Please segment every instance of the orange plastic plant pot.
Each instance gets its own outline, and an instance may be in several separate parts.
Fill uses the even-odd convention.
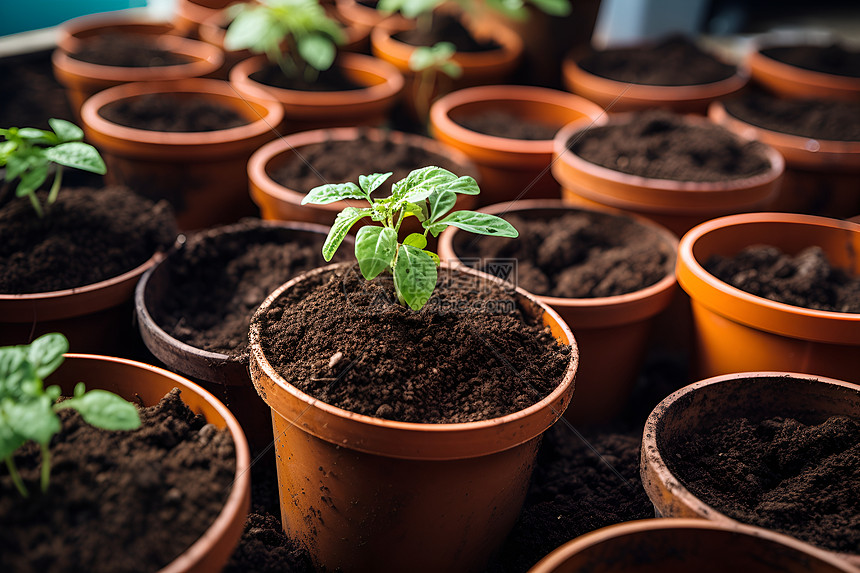
[[[770,244],[791,255],[807,247],[816,245],[822,248],[830,263],[855,274],[860,273],[860,259],[855,255],[860,249],[860,224],[808,215],[782,213],[750,213],[719,218],[696,227],[681,239],[676,272],[679,284],[691,298],[696,351],[695,364],[699,377],[754,370],[782,370],[815,374],[860,383],[860,314],[812,310],[773,301],[747,293],[723,282],[706,271],[703,266],[712,255],[733,256],[746,247],[758,244]]]
[[[818,98],[860,102],[860,78],[826,73],[797,67],[766,56],[761,50],[771,46],[763,45],[748,52],[747,63],[753,80],[779,96],[790,98],[811,99]]]
[[[519,289],[517,296],[523,309],[541,317],[559,341],[573,347],[564,380],[548,397],[523,410],[503,417],[477,422],[450,424],[428,424],[397,422],[357,414],[328,405],[303,393],[275,372],[262,351],[259,325],[251,321],[251,375],[258,392],[271,407],[275,437],[282,518],[285,531],[308,548],[317,567],[350,571],[480,571],[513,527],[522,506],[542,433],[558,420],[570,402],[579,355],[572,334],[556,313]],[[275,300],[310,276],[327,272],[333,267],[324,267],[302,275],[280,287],[261,306],[257,314],[265,312]],[[482,280],[497,280],[485,274]]]

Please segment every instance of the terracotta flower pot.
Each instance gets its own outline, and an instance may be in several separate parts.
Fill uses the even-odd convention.
[[[736,372],[699,381],[675,392],[657,406],[646,421],[641,452],[641,475],[644,487],[658,514],[665,517],[685,517],[705,519],[733,528],[739,527],[740,523],[708,505],[688,490],[678,476],[672,473],[666,463],[666,448],[675,441],[706,430],[728,417],[745,417],[755,422],[771,416],[792,417],[807,423],[819,423],[834,415],[856,417],[860,409],[860,387],[847,382],[815,376],[783,372]],[[855,567],[860,566],[860,554],[854,555],[818,550],[845,559]]]
[[[704,520],[675,518],[633,521],[610,526],[581,536],[556,549],[532,568],[528,573],[573,573],[583,571],[598,573],[647,573],[659,571],[665,573],[679,573],[692,570],[708,573],[732,570],[765,573],[803,573],[813,571],[820,573],[847,573],[855,570],[852,566],[829,554],[797,540],[762,528],[740,525],[732,527]]]
[[[523,503],[541,436],[563,413],[572,395],[578,352],[573,351],[562,383],[542,401],[512,414],[484,421],[452,424],[428,424],[391,421],[354,413],[326,404],[300,391],[274,370],[262,350],[260,327],[251,320],[251,376],[258,391],[272,409],[282,516],[285,530],[307,547],[318,566],[349,571],[479,571],[513,526]],[[562,344],[576,345],[571,332],[555,312],[520,289],[516,295],[526,312],[536,312]],[[295,278],[272,293],[255,315],[263,314],[275,300],[310,278],[333,268],[324,267]],[[482,274],[485,280],[498,280]]]
[[[709,110],[709,118],[745,139],[755,139],[773,147],[785,158],[786,168],[779,195],[771,206],[774,211],[795,212],[839,218],[847,218],[860,214],[860,195],[857,182],[860,175],[860,141],[830,141],[783,133],[759,127],[730,114],[721,102],[713,102]]]
[[[112,13],[105,13],[80,17],[65,21],[57,29],[56,46],[65,52],[73,53],[79,50],[82,43],[86,40],[106,33],[119,34],[140,34],[154,36],[169,34],[179,35],[179,33],[171,22],[156,20],[140,15],[135,15]]]
[[[60,385],[64,396],[71,396],[77,382],[85,381],[88,389],[101,389],[116,393],[127,400],[147,406],[154,405],[175,387],[182,391],[182,400],[197,414],[205,416],[207,422],[230,432],[236,451],[236,470],[232,488],[218,517],[200,538],[160,571],[160,573],[207,573],[221,570],[229,559],[241,536],[250,505],[250,454],[242,428],[226,407],[198,386],[171,372],[142,363],[110,357],[76,354],[68,354],[59,369],[47,379],[47,383]]]
[[[827,73],[806,69],[779,61],[761,52],[768,48],[783,45],[782,43],[765,43],[748,52],[747,63],[754,81],[780,96],[792,98],[817,98],[856,101],[860,100],[860,78]]]
[[[254,214],[254,208],[248,199],[245,166],[253,151],[277,135],[277,128],[283,118],[283,108],[263,91],[239,96],[227,82],[205,79],[191,79],[168,82],[144,82],[119,86],[101,92],[88,99],[81,111],[87,139],[100,150],[108,167],[106,178],[108,182],[123,184],[144,195],[154,199],[166,198],[173,204],[180,229],[194,229],[237,220],[242,216]],[[166,132],[132,128],[117,124],[103,117],[100,112],[105,107],[117,102],[159,93],[172,94],[182,98],[205,99],[229,108],[248,120],[247,124],[227,129],[204,132]]]
[[[175,0],[173,24],[180,33],[192,38],[196,38],[200,37],[200,28],[204,21],[214,15],[219,13],[230,4],[237,0]]]
[[[860,262],[855,254],[860,250],[860,225],[850,222],[799,214],[775,213],[749,213],[720,218],[699,225],[681,239],[676,272],[679,284],[691,299],[697,351],[696,363],[699,377],[754,370],[781,370],[811,373],[860,383],[860,314],[811,310],[770,300],[747,293],[718,279],[704,269],[703,265],[712,255],[733,256],[746,247],[758,244],[770,244],[789,254],[794,254],[806,247],[816,245],[821,247],[831,264],[856,274],[860,272]]]
[[[390,110],[403,87],[403,77],[394,67],[373,57],[360,54],[341,53],[333,65],[341,67],[345,75],[366,88],[338,91],[313,91],[291,90],[273,87],[254,81],[250,76],[265,65],[266,59],[261,56],[250,58],[234,66],[230,73],[230,82],[239,93],[253,93],[257,90],[264,89],[283,104],[285,121],[284,132],[291,133],[319,128],[364,125],[372,126],[385,124]]]
[[[581,358],[577,374],[575,399],[564,416],[575,423],[600,423],[608,421],[623,409],[632,390],[646,353],[655,318],[670,305],[677,289],[672,260],[667,267],[667,275],[657,283],[633,293],[609,297],[583,298],[564,298],[534,295],[539,301],[555,310],[574,332]],[[571,207],[558,200],[522,200],[517,202],[496,204],[480,210],[499,216],[509,213],[533,219],[548,219],[558,217],[569,212],[596,212],[629,219],[627,215],[618,215],[605,209]],[[450,227],[441,234],[439,241],[439,253],[442,260],[454,264],[462,264],[461,255],[456,252],[454,239],[460,234],[458,229]],[[674,253],[677,249],[678,241],[672,233],[646,219],[633,216],[634,220],[659,236]]]
[[[566,144],[574,135],[591,127],[591,120],[583,119],[568,125],[558,132],[554,141],[554,156],[552,174],[561,185],[563,199],[572,204],[589,206],[602,205],[647,217],[666,227],[680,236],[699,223],[724,215],[749,211],[758,211],[768,207],[777,196],[785,162],[782,156],[774,148],[766,147],[765,151],[770,163],[770,169],[764,173],[745,178],[722,182],[691,182],[641,177],[610,169],[585,160],[568,149]],[[686,120],[693,123],[709,123],[707,119],[690,116]],[[611,122],[624,122],[628,116],[621,115],[612,118]]]
[[[464,127],[457,121],[479,114],[501,112],[561,129],[564,125],[583,118],[596,122],[603,116],[603,110],[591,102],[567,93],[540,87],[503,85],[474,87],[453,92],[442,97],[433,104],[430,111],[430,126],[434,138],[463,152],[478,165],[485,190],[479,198],[483,205],[519,199],[559,198],[559,185],[553,178],[549,170],[553,151],[553,140],[522,140],[484,134]]]
[[[388,14],[381,12],[375,8],[361,3],[355,0],[335,0],[335,4],[338,12],[344,21],[351,24],[372,29],[379,27],[392,30],[398,30],[403,29],[409,26],[409,21],[398,13]]]

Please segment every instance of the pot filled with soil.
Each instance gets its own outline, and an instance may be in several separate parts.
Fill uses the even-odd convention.
[[[371,29],[378,27],[394,30],[402,30],[409,27],[409,21],[398,13],[386,13],[377,9],[378,0],[334,0],[341,19],[347,23]]]
[[[556,90],[527,86],[480,86],[456,91],[441,97],[431,106],[430,117],[431,132],[435,138],[462,151],[474,161],[480,170],[482,184],[487,190],[483,199],[488,204],[510,201],[522,198],[559,198],[559,184],[553,178],[549,168],[552,158],[554,136],[561,127],[577,120],[587,118],[597,123],[604,112],[596,105],[582,98]]]
[[[574,332],[581,355],[574,402],[564,415],[575,423],[605,423],[620,412],[627,402],[643,362],[655,319],[671,302],[677,288],[673,270],[678,241],[672,233],[646,219],[620,214],[603,209],[587,209],[568,206],[560,201],[544,200],[497,204],[481,210],[504,218],[520,231],[516,240],[491,237],[473,237],[450,227],[440,238],[440,257],[448,262],[465,264],[500,277],[533,294],[542,302],[555,310]]]
[[[552,173],[561,184],[563,200],[578,205],[602,205],[648,217],[681,236],[697,224],[722,215],[763,210],[777,197],[785,160],[775,149],[762,143],[743,139],[704,118],[679,115],[663,111],[647,111],[616,115],[606,125],[592,126],[590,120],[581,120],[564,127],[555,137]]]
[[[695,340],[697,373],[701,378],[734,372],[782,369],[786,371],[810,373],[860,383],[860,278],[860,263],[856,254],[860,245],[860,225],[846,221],[790,213],[749,213],[720,218],[699,225],[681,239],[676,272],[679,284],[691,299]]]
[[[846,573],[854,570],[850,565],[835,557],[790,537],[758,527],[739,525],[733,527],[697,519],[671,519],[645,520],[614,525],[573,540],[556,550],[531,569],[529,573],[570,573],[581,571],[608,573],[661,571],[667,573],[677,573],[692,570],[715,573],[729,569],[767,573],[801,573],[811,571],[834,573]]]
[[[772,210],[795,212],[839,218],[848,218],[860,214],[860,196],[857,185],[860,165],[860,100],[854,102],[818,99],[780,99],[761,92],[747,93],[742,97],[712,104],[709,113],[710,119],[743,137],[759,140],[777,149],[785,158],[786,168],[779,196],[772,206]]]
[[[738,91],[747,84],[748,74],[734,65],[725,62],[700,48],[692,40],[679,36],[673,36],[649,45],[598,50],[590,50],[584,54],[571,54],[563,62],[564,83],[567,89],[603,107],[610,113],[614,113],[662,107],[681,113],[705,114],[709,103]]]
[[[151,353],[172,370],[196,381],[226,404],[239,420],[254,451],[260,451],[271,443],[272,437],[270,410],[254,390],[248,370],[248,333],[251,316],[271,291],[291,278],[305,271],[324,265],[321,248],[329,228],[306,223],[265,222],[249,219],[232,225],[210,229],[191,235],[141,279],[135,294],[135,309],[142,337]]]
[[[642,482],[659,516],[703,518],[731,526],[742,523],[763,527],[791,536],[836,554],[856,567],[860,562],[860,533],[855,526],[860,512],[856,490],[860,436],[860,386],[814,375],[779,372],[743,372],[701,380],[672,394],[657,406],[646,423],[642,447]]]
[[[174,207],[180,229],[194,229],[235,221],[256,211],[247,194],[246,163],[253,152],[275,136],[284,113],[280,104],[264,92],[237,94],[227,82],[205,79],[191,79],[168,82],[143,82],[118,86],[97,94],[87,101],[81,111],[88,139],[104,154],[108,169],[108,180],[126,185],[141,194],[156,199],[167,199]]]

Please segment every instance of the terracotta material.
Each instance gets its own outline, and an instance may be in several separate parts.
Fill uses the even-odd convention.
[[[817,98],[856,101],[860,100],[860,78],[819,72],[802,68],[778,61],[763,54],[760,50],[773,46],[763,45],[748,52],[747,61],[753,80],[777,95],[792,98]]]
[[[194,229],[238,220],[241,216],[254,214],[255,208],[248,199],[245,166],[253,151],[275,137],[283,116],[283,108],[266,93],[258,92],[239,96],[227,82],[207,79],[191,79],[169,82],[153,82],[129,84],[111,88],[92,97],[84,104],[81,113],[87,139],[101,151],[107,165],[106,181],[123,184],[152,199],[169,199],[176,212],[180,229]],[[99,110],[114,102],[154,93],[173,93],[188,98],[207,99],[229,107],[249,120],[248,124],[228,129],[206,132],[160,132],[121,126],[101,117]]]
[[[60,385],[65,396],[71,396],[76,383],[84,381],[89,389],[104,389],[115,393],[130,401],[147,406],[154,405],[173,388],[180,388],[182,400],[196,413],[205,416],[208,423],[229,430],[235,445],[236,455],[236,472],[231,491],[220,514],[205,533],[192,545],[158,573],[209,573],[221,570],[227,562],[240,539],[250,506],[250,454],[242,428],[226,407],[198,386],[171,372],[143,363],[111,357],[76,354],[67,354],[65,360],[58,370],[47,379],[47,383]]]
[[[620,172],[586,161],[566,148],[567,142],[573,135],[590,127],[590,120],[580,120],[566,126],[558,132],[554,141],[554,157],[551,174],[561,183],[563,199],[572,204],[583,206],[601,205],[647,217],[668,228],[680,236],[699,223],[724,215],[767,209],[777,196],[785,164],[783,157],[773,148],[767,146],[766,153],[772,166],[767,172],[743,179],[723,182],[691,182],[646,178]],[[706,123],[708,119],[689,116],[687,121]],[[625,116],[619,115],[612,118],[612,122],[625,122]]]
[[[109,13],[95,14],[71,19],[64,22],[57,28],[56,46],[66,52],[73,53],[79,50],[82,41],[107,33],[118,34],[138,34],[158,36],[166,34],[179,34],[172,22],[155,20],[139,14]]]
[[[514,525],[524,499],[542,433],[560,417],[570,401],[578,359],[572,334],[556,313],[520,290],[518,294],[524,309],[537,313],[561,342],[574,346],[567,372],[561,385],[541,402],[511,415],[486,421],[455,424],[421,424],[390,421],[352,413],[321,402],[301,392],[273,370],[261,348],[259,327],[251,326],[251,373],[255,386],[272,409],[284,530],[308,547],[317,565],[347,571],[480,571]],[[275,299],[307,277],[309,273],[286,283],[271,295],[257,312],[265,312]],[[325,272],[328,266],[311,273]]]
[[[378,27],[393,30],[398,30],[403,29],[409,26],[409,21],[398,13],[387,15],[379,11],[374,8],[360,3],[355,0],[335,0],[335,4],[338,12],[343,21],[354,25],[371,29]]]
[[[220,12],[236,0],[175,0],[173,23],[178,31],[184,35],[192,38],[196,38],[200,37],[200,27],[206,19]]]
[[[559,186],[548,169],[552,160],[553,140],[523,140],[492,136],[477,132],[460,125],[457,121],[476,114],[503,111],[519,117],[555,126],[559,129],[568,123],[585,118],[598,122],[603,118],[603,109],[585,99],[563,92],[542,87],[506,86],[481,86],[455,91],[440,98],[432,106],[430,112],[430,126],[434,138],[463,152],[476,163],[480,171],[484,190],[478,198],[482,205],[520,199],[559,198],[560,192]]]
[[[696,364],[699,377],[754,370],[783,370],[816,374],[860,383],[860,314],[818,311],[785,304],[752,295],[724,283],[706,271],[702,266],[711,255],[733,256],[744,248],[756,244],[770,244],[791,255],[811,245],[821,246],[831,264],[860,274],[860,224],[800,214],[776,213],[750,213],[714,219],[696,227],[681,239],[676,272],[679,284],[690,295],[696,338]]]
[[[652,333],[653,320],[669,306],[677,290],[676,280],[671,270],[661,281],[639,291],[619,296],[576,299],[534,295],[538,300],[554,309],[574,332],[582,359],[577,372],[575,399],[564,415],[574,423],[606,423],[622,410],[632,390],[644,359]],[[480,209],[498,216],[508,213],[516,214],[528,218],[554,218],[569,212],[592,211],[612,214],[607,209],[582,209],[566,205],[560,200],[522,200],[517,202],[497,204]],[[458,229],[449,226],[439,237],[439,256],[450,264],[463,264],[454,249],[454,239],[459,233]],[[658,234],[673,251],[677,250],[678,240],[672,233],[644,218],[634,216],[635,220]]]
[[[617,524],[586,534],[563,545],[551,553],[532,568],[528,573],[576,573],[586,571],[593,573],[683,573],[691,571],[706,573],[722,573],[726,571],[755,571],[759,573],[845,573],[856,571],[850,565],[810,545],[763,528],[741,525],[731,527],[703,520],[674,518],[668,519],[641,520]]]
[[[340,53],[334,65],[341,67],[346,76],[367,87],[361,89],[323,92],[280,89],[256,82],[249,76],[262,68],[266,61],[264,56],[253,57],[234,66],[230,73],[230,83],[242,94],[264,89],[283,104],[285,117],[284,134],[322,128],[361,125],[375,126],[385,124],[390,110],[403,88],[403,77],[394,67],[375,58],[360,54]]]
[[[658,515],[666,517],[685,517],[705,519],[732,528],[740,527],[740,523],[719,512],[692,494],[668,468],[665,461],[665,449],[672,441],[695,432],[705,431],[727,417],[746,417],[757,421],[773,415],[795,418],[810,423],[818,423],[834,415],[857,416],[860,411],[860,387],[847,382],[811,375],[772,371],[768,372],[736,372],[699,381],[675,392],[661,402],[650,415],[645,425],[641,455],[641,475],[644,487]],[[854,555],[818,550],[824,553],[845,559],[856,567],[860,565],[860,554]]]
[[[785,157],[786,168],[779,195],[771,206],[771,210],[803,213],[838,218],[847,218],[860,214],[860,187],[857,182],[860,177],[860,141],[828,141],[788,134],[762,128],[728,114],[722,102],[713,102],[709,109],[709,116],[712,120],[742,137],[761,141],[775,148]]]

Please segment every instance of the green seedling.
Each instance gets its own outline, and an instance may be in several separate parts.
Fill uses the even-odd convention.
[[[426,31],[430,29],[433,11],[443,4],[450,2],[459,6],[462,11],[469,14],[477,14],[480,5],[474,0],[420,0],[380,0],[377,6],[378,10],[388,13],[400,12],[404,17],[417,20],[419,29]],[[570,0],[485,0],[482,5],[513,20],[525,20],[528,16],[527,3],[530,3],[543,12],[552,16],[567,16],[571,11]]]
[[[77,410],[86,422],[96,427],[109,430],[130,430],[138,428],[141,424],[137,408],[117,395],[103,390],[92,390],[87,392],[83,383],[76,384],[73,397],[59,402],[60,390],[58,386],[44,387],[43,380],[60,366],[68,349],[68,341],[62,334],[52,333],[39,337],[29,345],[0,347],[0,458],[4,459],[14,484],[22,496],[28,497],[28,492],[14,462],[14,453],[30,439],[39,444],[41,452],[41,491],[46,492],[50,478],[50,440],[61,428],[58,410],[70,408]]]
[[[258,2],[236,3],[225,10],[230,23],[223,43],[228,50],[246,49],[258,54],[265,54],[270,62],[277,64],[287,77],[296,77],[303,75],[309,82],[316,78],[319,72],[329,69],[335,60],[338,45],[343,43],[346,37],[339,23],[328,16],[317,0],[262,0]]]
[[[409,68],[419,74],[415,94],[415,108],[419,117],[423,118],[427,116],[437,77],[441,73],[455,79],[462,75],[462,67],[452,59],[456,51],[455,46],[449,42],[440,42],[431,47],[423,46],[416,47],[409,59]]]
[[[0,167],[5,167],[4,180],[9,183],[20,177],[15,194],[19,197],[28,196],[39,217],[43,217],[47,209],[56,201],[62,182],[63,167],[70,167],[100,174],[106,173],[105,164],[98,152],[93,146],[83,143],[84,132],[76,125],[65,120],[54,118],[47,120],[53,132],[29,127],[0,129],[0,134],[5,140],[0,145]],[[52,163],[57,165],[45,208],[40,204],[36,192],[46,180]]]
[[[475,180],[468,176],[459,177],[447,170],[432,165],[412,171],[405,179],[393,184],[390,196],[382,198],[372,198],[372,194],[392,176],[391,172],[359,176],[359,185],[353,183],[327,184],[312,189],[303,200],[301,204],[326,204],[345,199],[367,200],[371,206],[364,208],[348,207],[338,214],[323,246],[322,252],[325,260],[330,261],[352,226],[367,216],[382,226],[366,225],[358,230],[355,243],[355,255],[364,279],[371,280],[386,271],[393,275],[394,287],[399,302],[417,311],[425,305],[434,291],[437,279],[438,255],[426,249],[428,233],[437,236],[450,225],[477,234],[516,238],[519,234],[510,223],[498,217],[483,213],[462,210],[449,213],[455,204],[457,194],[478,195],[480,190]],[[412,233],[399,242],[400,225],[409,217],[416,217],[424,229],[423,233]]]

